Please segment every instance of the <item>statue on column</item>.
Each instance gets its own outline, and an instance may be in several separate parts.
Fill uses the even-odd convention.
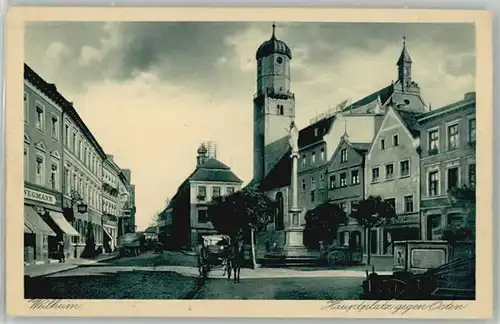
[[[299,132],[293,120],[290,125],[289,132],[290,137],[289,142],[292,149],[292,153],[298,153],[299,149],[298,144]]]

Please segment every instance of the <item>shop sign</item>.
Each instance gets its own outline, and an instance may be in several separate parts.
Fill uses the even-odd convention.
[[[419,223],[419,215],[417,214],[415,215],[398,215],[396,219],[395,218],[394,223],[399,224],[404,224]]]
[[[53,195],[48,194],[38,191],[30,189],[24,188],[24,198],[27,199],[33,200],[45,203],[52,205],[56,205],[56,197]]]

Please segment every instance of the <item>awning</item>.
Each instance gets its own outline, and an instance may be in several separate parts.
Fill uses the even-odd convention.
[[[64,215],[58,212],[50,211],[50,216],[61,230],[63,232],[68,235],[73,236],[80,236],[80,235],[65,218]]]
[[[27,233],[34,234],[34,231],[31,229],[25,224],[24,225],[24,233]]]
[[[112,240],[113,238],[108,231],[107,231],[105,227],[103,227],[103,230],[106,235]]]
[[[33,208],[29,206],[25,206],[24,213],[25,233],[35,233],[45,234],[51,236],[56,236],[56,234],[47,224]],[[26,232],[26,226],[31,231]]]

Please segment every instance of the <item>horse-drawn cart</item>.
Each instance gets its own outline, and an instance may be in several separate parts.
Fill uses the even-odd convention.
[[[209,272],[212,267],[217,266],[222,266],[223,275],[229,274],[230,272],[228,259],[230,254],[231,241],[230,237],[226,235],[215,234],[213,235],[202,236],[202,240],[203,238],[202,244],[198,252],[198,267],[200,275],[205,275]]]
[[[392,275],[378,275],[372,267],[372,273],[366,273],[367,277],[363,282],[363,299],[370,299],[385,300],[389,299],[412,300],[459,299],[470,300],[475,298],[475,253],[454,254],[447,242],[433,241],[404,241],[395,243],[394,254],[394,270]]]

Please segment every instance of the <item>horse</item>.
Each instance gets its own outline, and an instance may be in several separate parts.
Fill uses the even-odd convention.
[[[244,257],[243,241],[236,241],[232,246],[231,250],[230,263],[229,261],[230,267],[228,273],[228,279],[230,279],[231,275],[231,270],[233,270],[234,276],[233,278],[235,283],[240,281],[240,276],[241,264],[243,263]]]

